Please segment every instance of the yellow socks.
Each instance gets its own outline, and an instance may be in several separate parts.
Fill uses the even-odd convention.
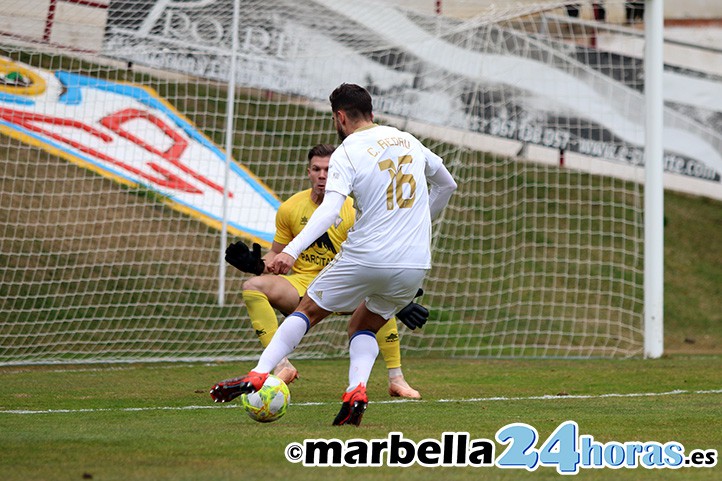
[[[376,334],[376,338],[378,343],[380,352],[385,362],[387,369],[398,368],[401,366],[401,359],[399,338],[396,320],[393,316],[387,323],[382,326]]]
[[[250,290],[245,290],[241,293],[246,304],[250,319],[253,327],[264,349],[269,344],[278,327],[278,320],[275,312],[273,308],[270,304],[266,295],[258,291]]]

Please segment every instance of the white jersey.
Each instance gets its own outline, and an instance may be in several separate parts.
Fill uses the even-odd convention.
[[[430,245],[431,239],[431,223],[426,176],[432,176],[443,164],[443,160],[425,147],[412,135],[392,127],[375,125],[357,130],[346,138],[331,156],[326,186],[326,190],[354,196],[358,219],[342,246],[342,256],[357,264],[370,267],[388,267],[429,269],[431,265]]]

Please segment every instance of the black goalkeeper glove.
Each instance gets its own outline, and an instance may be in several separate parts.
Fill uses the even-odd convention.
[[[405,325],[412,330],[423,327],[427,320],[430,314],[428,310],[423,306],[412,301],[395,315]],[[423,289],[419,289],[416,294],[415,298],[423,295]]]
[[[261,246],[257,243],[253,243],[253,249],[251,252],[245,242],[239,241],[228,246],[225,252],[225,260],[240,271],[257,275],[262,274],[265,268],[265,264],[261,256]]]

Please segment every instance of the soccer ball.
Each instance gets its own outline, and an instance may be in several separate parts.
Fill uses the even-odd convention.
[[[248,394],[243,394],[241,398],[242,405],[249,417],[255,421],[264,423],[276,421],[284,415],[290,402],[290,393],[288,388],[284,381],[270,373],[263,386],[259,391]]]

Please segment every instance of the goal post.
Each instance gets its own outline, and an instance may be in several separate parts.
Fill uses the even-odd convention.
[[[707,111],[678,99],[657,108],[666,130],[654,137],[644,130],[651,112],[649,90],[644,88],[645,53],[605,50],[620,38],[636,39],[641,28],[614,19],[624,11],[624,1],[607,0],[605,22],[595,18],[591,6],[583,2],[576,18],[569,15],[570,2],[504,4],[468,15],[450,16],[368,1],[211,0],[200,2],[113,0],[89,21],[103,30],[96,45],[78,48],[72,35],[19,33],[1,36],[0,83],[0,210],[3,305],[0,309],[0,364],[220,360],[253,360],[261,352],[240,293],[246,276],[223,265],[223,245],[238,239],[270,246],[279,202],[307,186],[306,153],[313,144],[338,142],[330,117],[328,95],[341,82],[360,83],[372,93],[377,121],[412,132],[443,158],[460,186],[433,232],[433,267],[424,284],[422,303],[432,311],[430,320],[421,332],[399,327],[403,356],[502,357],[659,357],[661,350],[661,304],[649,310],[648,277],[659,283],[663,273],[648,270],[659,250],[649,251],[654,227],[645,202],[654,192],[645,182],[645,153],[664,160],[665,178],[690,191],[719,182],[721,138],[700,121]],[[335,315],[309,332],[295,355],[303,359],[346,356],[346,318]],[[66,32],[82,18],[65,17],[57,7],[52,25]]]
[[[650,358],[658,358],[662,356],[664,348],[663,330],[664,232],[664,193],[662,160],[664,156],[662,139],[663,135],[664,104],[663,89],[663,50],[664,0],[647,0],[645,26],[646,37],[645,54],[646,133],[645,148],[645,233],[644,316],[644,356]]]

